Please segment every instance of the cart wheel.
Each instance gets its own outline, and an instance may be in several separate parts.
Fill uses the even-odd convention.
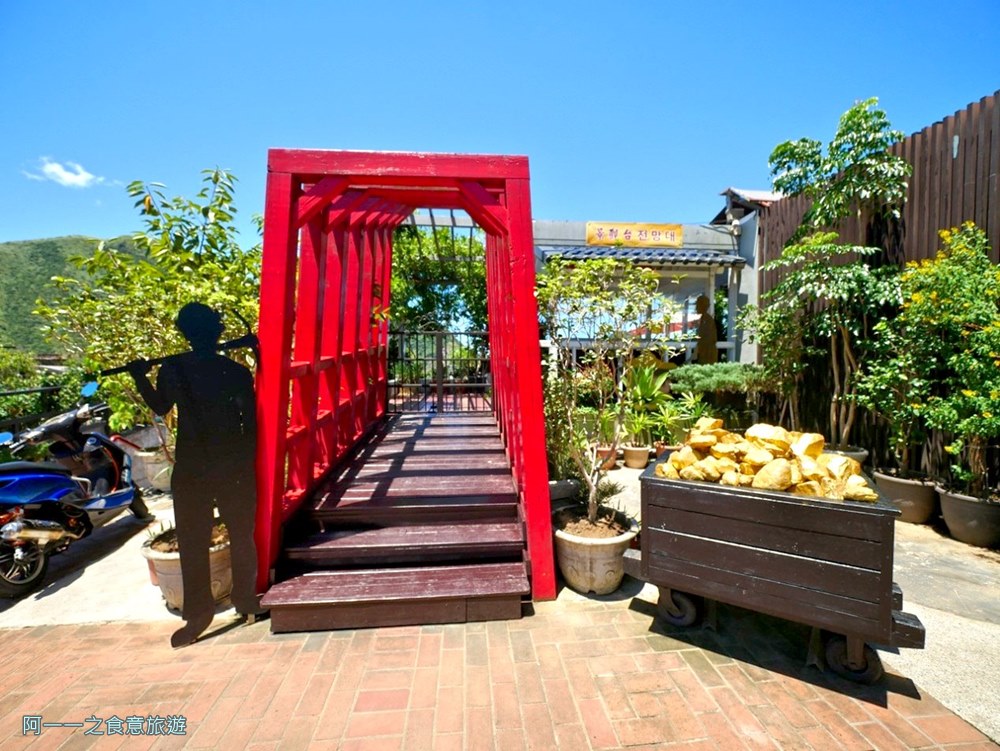
[[[693,625],[698,620],[698,608],[692,597],[684,593],[672,590],[666,587],[659,587],[659,598],[657,606],[658,614],[670,625],[684,627]]]
[[[842,636],[832,636],[827,644],[825,652],[827,663],[830,669],[838,675],[852,681],[868,685],[875,683],[883,676],[884,670],[879,656],[868,644],[863,644],[863,657],[865,664],[864,668],[859,670],[853,669],[849,663],[847,653],[847,639]]]

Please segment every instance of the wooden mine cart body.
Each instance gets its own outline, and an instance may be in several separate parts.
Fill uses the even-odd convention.
[[[830,500],[790,494],[657,477],[654,464],[641,476],[641,556],[627,562],[628,572],[658,586],[765,613],[844,635],[853,646],[867,642],[887,646],[923,646],[924,629],[916,617],[902,612],[902,593],[892,582],[894,521],[899,512],[884,497],[875,503]]]

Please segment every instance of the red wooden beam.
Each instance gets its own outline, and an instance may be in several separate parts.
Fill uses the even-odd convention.
[[[295,188],[292,176],[284,173],[270,172],[266,189],[260,310],[269,314],[260,316],[258,327],[261,355],[261,362],[257,374],[257,408],[258,430],[257,481],[258,502],[255,535],[258,553],[258,587],[263,591],[267,586],[270,568],[276,561],[280,552],[280,525],[285,477],[285,446],[288,417],[288,375],[291,341],[291,320],[295,278],[297,234],[293,220]]]
[[[523,493],[528,534],[528,547],[532,562],[532,591],[534,599],[553,599],[556,593],[548,480],[545,445],[537,304],[534,295],[534,256],[529,185],[527,179],[509,180],[506,194],[510,218],[511,280],[515,304],[514,330],[508,335],[516,337],[518,345],[516,349],[519,394],[520,442],[523,453]]]
[[[441,177],[468,179],[507,179],[513,177],[528,178],[528,159],[523,156],[412,153],[408,152],[388,152],[321,150],[270,149],[268,153],[268,170],[295,173],[302,175],[348,175],[352,176],[391,175],[415,178],[415,184],[425,184],[428,178]]]
[[[462,180],[459,184],[462,193],[465,197],[469,206],[475,210],[477,223],[484,224],[480,217],[489,216],[487,220],[497,234],[506,235],[509,221],[507,209],[501,204],[498,196],[487,191],[478,183]]]
[[[300,227],[309,221],[328,204],[334,199],[343,193],[348,186],[350,181],[341,177],[325,177],[317,183],[304,192],[297,202],[297,213],[296,226]]]

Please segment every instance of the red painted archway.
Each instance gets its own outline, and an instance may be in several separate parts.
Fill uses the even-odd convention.
[[[282,525],[330,469],[383,418],[386,407],[388,322],[381,314],[389,305],[393,230],[417,208],[464,209],[486,233],[487,296],[494,396],[493,408],[512,470],[526,524],[533,598],[546,600],[556,595],[546,465],[528,167],[527,157],[407,153],[271,149],[268,156],[259,335],[262,355],[258,373],[258,493],[257,540],[260,557],[259,585],[264,588],[280,551]]]

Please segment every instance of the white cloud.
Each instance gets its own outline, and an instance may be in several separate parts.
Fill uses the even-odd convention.
[[[103,183],[105,179],[89,172],[78,163],[68,161],[63,164],[43,156],[40,160],[40,174],[24,171],[22,172],[28,179],[41,181],[49,180],[65,187],[84,188]]]

